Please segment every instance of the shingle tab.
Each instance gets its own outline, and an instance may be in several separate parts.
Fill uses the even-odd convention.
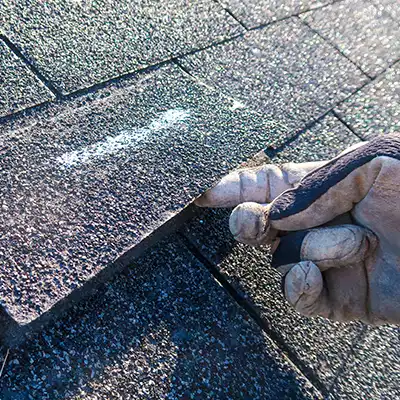
[[[112,269],[130,262],[127,252],[175,215],[231,168],[267,145],[274,137],[285,134],[260,115],[243,108],[234,108],[231,100],[197,83],[177,67],[169,66],[140,76],[122,87],[110,87],[97,93],[52,107],[23,120],[19,129],[15,121],[1,127],[0,188],[0,224],[3,228],[0,240],[0,302],[19,324],[28,324],[106,268]]]
[[[319,10],[312,11],[301,16],[308,24],[336,46],[351,60],[370,76],[375,76],[384,71],[387,67],[400,58],[400,24],[392,18],[385,9],[380,9],[371,2],[367,2],[363,0],[344,0]]]
[[[244,37],[194,54],[180,59],[184,67],[197,78],[267,115],[280,121],[295,131],[327,111],[362,85],[368,80],[354,65],[297,19],[292,19],[279,22],[267,28],[247,33]]]
[[[350,358],[345,370],[340,374],[331,390],[331,399],[340,399],[344,397],[357,399],[362,398],[396,399],[400,398],[400,376],[399,372],[400,358],[400,328],[395,326],[387,326],[372,329],[364,340],[354,346],[354,356]]]
[[[215,2],[211,0],[179,0],[156,2],[149,0],[134,1],[124,0],[67,0],[43,1],[29,0],[22,2],[18,0],[4,0],[0,6],[0,28],[21,50],[28,59],[64,94],[122,75],[211,44],[227,38],[243,31],[242,26]]]
[[[336,110],[343,120],[352,127],[357,134],[367,140],[379,134],[400,132],[400,63],[397,64],[371,83],[366,86],[339,106]]]
[[[54,96],[45,86],[29,69],[22,60],[20,60],[0,38],[0,117],[5,116],[32,106],[45,102],[54,98]]]
[[[382,11],[386,12],[396,21],[400,22],[400,3],[396,0],[372,0],[373,3]]]
[[[331,3],[333,0],[221,0],[220,2],[236,16],[247,28],[253,28],[267,23],[273,21],[299,14],[308,10],[322,6]]]

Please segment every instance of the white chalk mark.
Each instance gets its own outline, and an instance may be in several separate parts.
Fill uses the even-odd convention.
[[[238,109],[242,109],[246,107],[245,104],[241,103],[241,102],[234,99],[233,98],[233,103],[229,109],[231,110],[229,111],[234,111]]]
[[[158,118],[153,120],[147,127],[123,131],[116,136],[108,136],[103,140],[78,150],[66,153],[57,158],[57,161],[65,167],[70,167],[87,163],[94,159],[103,157],[107,155],[114,154],[121,150],[132,147],[148,138],[153,134],[171,127],[177,123],[185,121],[190,115],[189,111],[178,109],[171,109],[161,114]]]

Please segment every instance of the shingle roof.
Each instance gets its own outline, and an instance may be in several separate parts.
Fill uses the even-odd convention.
[[[0,380],[2,399],[128,398],[311,398],[320,396],[336,398],[399,397],[399,328],[370,329],[360,324],[344,325],[299,317],[286,306],[265,253],[234,243],[227,232],[227,211],[197,211],[188,204],[227,172],[260,151],[264,161],[302,161],[328,158],[358,140],[397,130],[400,126],[399,77],[400,42],[399,3],[395,0],[293,1],[250,0],[240,1],[121,1],[107,0],[33,1],[5,0],[0,6],[0,298],[4,356],[11,345]],[[148,248],[164,236],[165,240],[157,247]]]

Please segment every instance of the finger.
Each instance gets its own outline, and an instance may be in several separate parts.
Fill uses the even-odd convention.
[[[235,171],[222,178],[220,182],[214,187],[206,192],[205,194],[195,201],[196,205],[204,207],[232,207],[244,202],[251,201],[259,203],[267,203],[270,197],[269,175],[278,175],[280,171],[278,167],[268,165],[260,167]]]
[[[315,316],[319,315],[328,318],[332,316],[332,310],[324,284],[322,274],[318,267],[310,261],[303,261],[294,265],[284,277],[282,285],[285,298],[294,309],[301,314],[307,316]]]
[[[306,316],[320,316],[337,321],[345,321],[360,320],[366,322],[371,323],[370,314],[368,310],[368,284],[362,263],[340,268],[332,268],[322,273],[317,265],[310,261],[302,261],[294,265],[284,277],[282,283],[285,298],[294,308],[298,312]]]
[[[280,238],[280,243],[273,255],[272,266],[282,271],[282,266],[293,264],[303,261],[311,261],[315,263],[321,271],[331,268],[342,267],[362,262],[376,249],[377,243],[377,238],[370,230],[356,225],[342,225],[301,231],[289,234]]]
[[[270,224],[277,230],[292,231],[307,229],[324,224],[337,216],[350,211],[357,204],[366,197],[380,174],[391,170],[394,158],[400,157],[400,137],[385,135],[377,138],[361,146],[339,156],[307,174],[295,188],[287,190],[275,199],[271,204],[269,215]]]
[[[268,210],[268,205],[259,204],[257,203],[249,202],[247,203],[243,203],[236,207],[231,214],[229,222],[230,230],[236,240],[243,243],[255,246],[265,245],[269,245],[273,244],[278,232],[268,226],[268,214],[264,211]]]
[[[260,167],[244,169],[232,172],[226,176],[214,187],[210,189],[197,199],[195,200],[195,204],[202,207],[233,207],[245,202],[268,203],[284,191],[295,186],[307,173],[321,165],[324,162],[312,162],[297,164],[291,163],[285,164],[279,167],[274,165],[265,165]]]
[[[202,207],[234,207],[242,203],[247,202],[266,203],[270,202],[286,190],[295,186],[306,175],[313,170],[328,162],[329,161],[320,161],[316,162],[294,163],[287,163],[280,166],[270,164],[252,168],[247,168],[235,171],[222,178],[220,182],[215,186],[207,191],[195,201],[196,205]],[[348,152],[361,145],[365,144],[365,142],[360,142],[344,151],[343,153]]]

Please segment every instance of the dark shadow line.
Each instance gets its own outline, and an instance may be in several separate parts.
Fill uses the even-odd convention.
[[[62,95],[63,100],[72,100],[89,94],[94,93],[111,86],[114,84],[116,85],[120,84],[122,85],[127,82],[131,79],[137,76],[151,72],[155,71],[169,64],[171,61],[170,59],[154,64],[150,65],[140,68],[134,70],[106,80],[90,85]]]
[[[134,71],[128,72],[123,74],[92,85],[87,87],[76,90],[67,94],[62,95],[63,99],[67,100],[74,99],[83,95],[95,92],[99,90],[107,87],[113,84],[124,84],[128,80],[138,75],[154,71],[164,66],[174,63],[175,60],[209,49],[216,46],[222,45],[243,36],[246,32],[243,32],[217,42],[214,42],[204,47],[195,49],[190,51],[186,53],[176,55],[160,62],[146,66],[142,68],[135,69]]]
[[[335,109],[357,94],[374,81],[375,77],[374,79],[368,80],[355,90],[351,93],[341,100],[336,102],[332,107],[319,116],[313,119],[309,122],[302,128],[291,137],[285,141],[277,147],[268,147],[264,150],[271,153],[274,155],[278,153],[284,149],[288,144],[290,144],[297,139],[309,129],[313,127],[322,120],[330,113],[337,118],[342,122],[359,138],[352,128],[342,121],[342,119],[338,117],[337,112],[336,114]],[[391,67],[398,62],[400,63],[400,59],[393,64],[392,63]],[[365,139],[360,138],[364,141]]]
[[[366,337],[369,331],[368,326],[364,325],[360,333],[353,338],[351,346],[348,352],[344,358],[340,366],[336,372],[333,380],[331,384],[328,389],[329,394],[331,392],[337,383],[339,378],[344,372],[347,368],[349,361],[357,355],[357,348]]]
[[[58,100],[62,95],[56,88],[39,70],[39,69],[32,64],[27,57],[25,57],[21,50],[14,44],[4,35],[0,35],[0,39],[2,39],[15,55],[24,62],[24,63],[30,70],[46,87]]]
[[[304,125],[304,127],[299,129],[295,134],[287,139],[278,146],[270,146],[264,149],[264,151],[268,157],[272,158],[273,157],[285,149],[289,145],[294,142],[302,135],[322,121],[322,120],[333,111],[333,107],[319,116],[313,119]]]
[[[288,359],[299,369],[315,388],[327,397],[328,391],[324,384],[317,377],[312,369],[307,366],[290,347],[287,346],[283,337],[275,330],[272,327],[268,320],[262,317],[260,313],[252,303],[239,294],[236,290],[228,281],[225,277],[197,248],[191,241],[191,240],[180,231],[176,234],[181,238],[188,249],[207,269],[211,273],[214,278],[226,291],[233,299],[253,320],[274,342],[280,350],[284,352]]]
[[[343,118],[337,111],[333,109],[332,112],[333,115],[348,129],[362,141],[366,141],[364,140],[366,139],[359,135],[351,125],[351,124],[344,120]]]
[[[46,100],[44,102],[30,106],[14,112],[13,113],[0,116],[0,125],[4,124],[10,121],[19,120],[17,119],[27,117],[29,116],[33,114],[34,114],[34,112],[46,109],[52,104],[55,104],[55,102],[51,100]]]
[[[227,8],[223,9],[237,22],[247,31],[250,29],[237,17]]]
[[[198,80],[198,78],[189,71],[177,58],[173,59],[172,62],[186,74],[190,76],[192,78],[196,80]]]
[[[245,23],[240,20],[230,9],[218,0],[214,0],[215,3],[217,4],[225,11],[238,23],[239,23],[246,31],[250,29],[245,25]]]
[[[330,40],[324,36],[317,30],[312,27],[305,21],[301,18],[297,17],[301,22],[306,27],[320,38],[326,43],[336,50],[338,52],[353,65],[365,76],[371,80],[373,79],[373,76],[369,74],[365,71],[345,54],[344,54],[342,50],[340,50],[338,46]]]
[[[325,8],[335,3],[341,2],[346,0],[336,0],[331,3],[323,4],[317,7],[305,9],[286,16],[269,21],[253,27],[248,28],[248,31],[260,30],[276,23],[278,23],[284,21],[288,19],[294,18],[305,13]]]

